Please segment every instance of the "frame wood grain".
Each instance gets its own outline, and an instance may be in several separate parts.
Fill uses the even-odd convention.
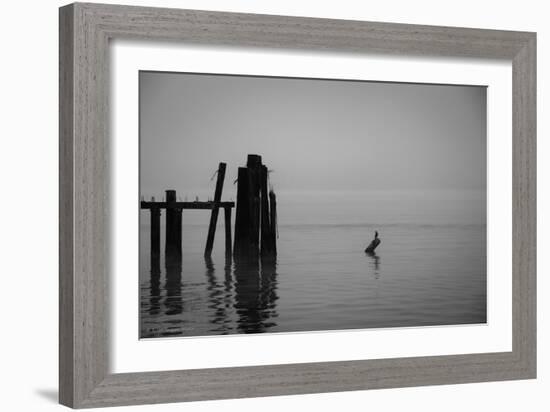
[[[536,372],[536,33],[379,23],[265,15],[76,3],[60,8],[60,301],[59,315],[60,403],[75,408],[342,391],[382,388],[535,378]],[[508,59],[513,66],[513,346],[512,352],[244,367],[120,374],[109,374],[108,326],[108,197],[109,156],[108,149],[108,96],[109,40],[114,38],[177,41],[199,44],[218,44],[306,50],[328,50],[361,53],[382,53]]]

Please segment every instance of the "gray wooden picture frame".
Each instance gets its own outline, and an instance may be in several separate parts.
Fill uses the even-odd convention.
[[[297,394],[382,388],[536,378],[536,33],[364,22],[280,16],[76,3],[60,8],[60,202],[59,397],[62,404],[76,408]],[[242,367],[116,374],[109,374],[108,311],[108,199],[109,153],[108,117],[109,40],[119,38],[309,50],[328,50],[361,53],[381,53],[506,59],[513,64],[513,267],[513,344],[510,352]]]

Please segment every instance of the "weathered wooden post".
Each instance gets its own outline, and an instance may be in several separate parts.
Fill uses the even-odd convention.
[[[208,232],[204,256],[210,258],[214,242],[215,234],[216,227],[219,210],[219,206],[223,189],[223,185],[225,176],[226,164],[221,162],[218,169],[217,179],[212,209],[210,222]]]
[[[150,211],[151,223],[150,241],[151,245],[151,258],[152,262],[160,258],[160,220],[161,212],[160,208],[156,207],[151,207]]]
[[[276,248],[277,238],[277,215],[276,196],[272,189],[269,192],[270,214],[270,221],[271,229],[270,233],[272,241],[272,247],[273,255],[276,256],[277,252],[277,246]]]
[[[176,190],[166,190],[166,238],[165,253],[167,257],[172,257],[177,258],[181,257],[182,251],[181,247],[182,243],[182,210],[177,208],[174,204],[176,201]]]
[[[378,231],[375,231],[375,236],[374,238],[369,245],[365,250],[366,253],[369,254],[374,254],[375,249],[376,249],[381,242],[380,238],[379,237]]]
[[[275,255],[273,248],[273,237],[271,233],[271,229],[269,205],[268,184],[267,185],[268,175],[268,171],[266,166],[262,164],[260,171],[260,183],[261,205],[261,230],[260,234],[261,242],[261,255],[262,259],[273,259]]]
[[[235,257],[243,257],[249,259],[257,259],[259,255],[264,259],[273,259],[276,254],[276,236],[274,231],[276,227],[270,216],[276,216],[276,209],[271,212],[270,204],[275,197],[268,192],[268,168],[262,164],[261,156],[249,153],[246,168],[239,168],[237,198],[237,212],[235,226],[235,234],[234,253]]]
[[[251,258],[257,258],[259,253],[260,241],[260,173],[262,164],[260,155],[249,154],[247,160],[248,175],[249,179],[248,192],[248,198],[250,214],[249,222],[249,232],[250,236],[249,243],[249,249],[247,255]]]
[[[235,226],[234,255],[237,257],[243,257],[247,255],[249,246],[249,226],[250,214],[248,196],[249,191],[248,186],[249,179],[248,176],[248,169],[245,167],[239,167],[238,172],[238,183],[237,192]]]
[[[225,225],[225,256],[230,259],[232,255],[232,245],[231,222],[231,207],[226,206],[224,209]]]

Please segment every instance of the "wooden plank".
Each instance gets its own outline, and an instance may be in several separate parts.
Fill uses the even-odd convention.
[[[217,179],[214,197],[214,201],[212,207],[211,217],[210,221],[204,255],[206,257],[210,257],[214,243],[215,233],[220,204],[223,188],[224,179],[225,177],[226,163],[220,162],[218,170]]]

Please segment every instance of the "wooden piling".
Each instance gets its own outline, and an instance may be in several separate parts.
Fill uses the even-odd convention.
[[[380,238],[378,236],[378,231],[375,231],[375,237],[364,251],[368,254],[374,254],[375,250],[381,242]]]
[[[175,190],[166,190],[166,202],[168,206],[166,212],[166,236],[165,255],[173,257],[181,257],[182,251],[181,246],[182,236],[182,210],[173,206],[177,199]]]
[[[247,159],[248,177],[248,198],[250,215],[249,222],[249,235],[250,235],[247,255],[251,258],[257,258],[259,253],[260,241],[260,188],[261,158],[259,155],[249,154]]]
[[[266,166],[262,165],[260,169],[260,185],[261,207],[261,228],[260,232],[261,246],[261,250],[260,252],[262,259],[270,259],[274,257],[273,244],[273,238],[271,232],[270,214],[269,207],[268,182],[267,184],[268,176],[268,171]]]
[[[159,208],[155,207],[150,209],[150,219],[151,217],[150,234],[151,260],[153,261],[158,259],[160,256],[160,220],[161,212]]]
[[[232,245],[231,222],[231,208],[229,207],[225,207],[224,209],[225,225],[225,256],[230,259],[232,255]]]
[[[226,164],[221,162],[218,169],[217,179],[214,197],[211,215],[204,255],[206,257],[210,257],[214,243],[215,233],[219,211],[219,206],[223,189],[223,185],[225,176]]]
[[[272,189],[269,191],[270,215],[270,224],[271,228],[270,233],[271,238],[272,252],[275,257],[277,253],[277,249],[276,245],[277,241],[277,215],[276,196]]]
[[[237,257],[244,257],[248,252],[250,234],[249,233],[249,224],[250,214],[248,196],[249,191],[248,186],[249,179],[248,176],[248,168],[244,167],[240,167],[238,170],[238,179],[236,207],[235,228],[234,251],[234,255]]]
[[[256,259],[260,256],[264,259],[270,259],[276,256],[276,208],[271,212],[270,203],[276,198],[268,192],[268,168],[262,164],[262,159],[260,155],[249,154],[247,160],[247,168],[239,168],[237,196],[237,212],[235,226],[234,256],[239,258]]]

